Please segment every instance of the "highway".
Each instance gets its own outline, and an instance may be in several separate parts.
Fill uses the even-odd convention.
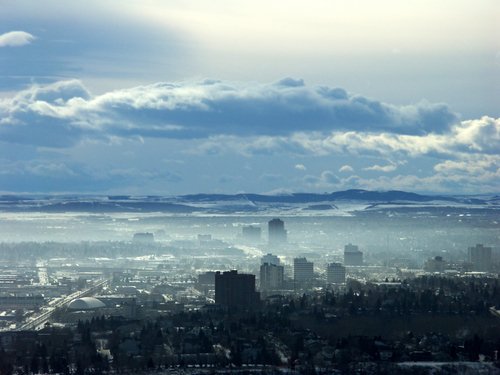
[[[78,291],[58,300],[53,304],[46,306],[42,307],[40,312],[29,316],[24,323],[17,327],[11,330],[15,331],[38,330],[43,328],[46,322],[47,322],[57,309],[61,308],[68,304],[73,300],[79,298],[91,295],[101,289],[108,284],[110,280],[106,279],[94,282],[96,283],[88,288],[82,291]]]

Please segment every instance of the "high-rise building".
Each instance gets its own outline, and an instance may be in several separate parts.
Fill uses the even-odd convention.
[[[344,265],[349,266],[359,266],[363,265],[363,254],[356,245],[349,244],[344,246]]]
[[[433,258],[429,258],[424,264],[424,265],[423,269],[428,272],[438,272],[440,273],[444,272],[447,264],[446,263],[441,256],[436,256]]]
[[[268,253],[261,258],[261,264],[265,264],[266,263],[274,265],[280,265],[280,261],[279,257],[270,253]]]
[[[280,265],[265,263],[260,266],[260,287],[261,291],[269,291],[282,289],[283,285],[284,277],[284,267]]]
[[[235,270],[224,272],[216,272],[215,277],[215,303],[232,308],[236,307],[249,308],[254,308],[259,305],[260,295],[255,288],[255,275],[249,274],[240,274]]]
[[[286,242],[287,238],[287,232],[284,227],[284,222],[278,218],[274,218],[268,222],[268,233],[269,243],[274,243],[274,244]]]
[[[489,271],[491,266],[492,256],[492,247],[486,247],[481,244],[478,244],[474,247],[468,247],[468,254],[469,262],[472,263],[473,269],[476,271]]]
[[[301,258],[294,258],[294,280],[297,282],[303,282],[312,280],[314,278],[313,263],[308,261],[303,257]]]
[[[261,239],[261,228],[256,226],[250,225],[242,227],[242,235],[243,239],[253,242],[259,242]]]
[[[340,284],[345,283],[346,277],[346,270],[344,266],[340,263],[330,263],[327,267],[327,283],[330,284]]]

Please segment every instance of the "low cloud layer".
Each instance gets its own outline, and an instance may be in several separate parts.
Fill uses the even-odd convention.
[[[340,131],[387,132],[399,134],[417,135],[446,132],[457,120],[456,115],[448,109],[446,105],[423,102],[413,105],[400,107],[348,93],[344,89],[306,86],[302,81],[288,78],[272,84],[240,83],[207,80],[200,82],[162,83],[109,92],[102,95],[92,96],[80,81],[65,81],[45,86],[35,86],[20,92],[15,97],[0,100],[0,135],[4,139],[15,142],[61,147],[72,144],[86,137],[102,138],[116,136],[123,137],[136,136],[156,138],[203,138],[216,135],[253,136],[262,135],[274,136],[287,135],[297,132],[323,132]]]
[[[384,158],[397,160],[408,157],[412,158],[426,156],[442,159],[463,155],[497,155],[500,148],[500,120],[485,116],[480,119],[463,121],[452,126],[446,133],[440,134],[409,135],[386,132],[348,131],[333,131],[327,134],[320,134],[316,132],[304,132],[296,133],[286,136],[268,136],[250,137],[218,136],[207,139],[198,151],[208,153],[229,151],[238,152],[248,156],[253,155],[289,152],[308,155],[323,156],[334,154],[365,155],[369,154]],[[394,170],[393,166],[405,163],[399,160],[397,163],[389,162],[388,167],[380,166],[368,166],[365,170]],[[351,165],[341,166],[341,172],[350,171]]]
[[[248,158],[261,157],[278,158],[283,155],[306,158],[313,157],[322,164],[326,160],[337,165],[339,177],[327,169],[305,176],[296,186],[304,186],[308,189],[333,190],[356,188],[385,190],[396,189],[431,192],[463,192],[468,193],[497,192],[500,184],[500,120],[485,116],[479,119],[463,121],[453,126],[444,134],[407,135],[384,132],[336,131],[326,135],[315,133],[295,133],[289,136],[271,136],[249,137],[219,136],[210,138],[197,147],[198,152],[205,155],[222,154],[241,154]],[[343,164],[346,160],[351,164]]]
[[[156,84],[94,95],[78,80],[66,81],[26,89],[9,98],[0,99],[0,191],[72,191],[152,193],[221,192],[249,191],[258,192],[290,190],[299,191],[323,191],[353,188],[472,193],[497,191],[500,183],[500,120],[490,117],[461,121],[444,105],[425,103],[401,107],[350,94],[340,88],[308,87],[302,81],[289,78],[272,84],[240,83],[213,81]]]
[[[0,47],[18,47],[26,45],[31,43],[36,39],[32,34],[22,31],[12,31],[0,35]]]

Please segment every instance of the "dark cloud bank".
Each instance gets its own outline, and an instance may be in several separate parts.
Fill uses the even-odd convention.
[[[63,81],[44,86],[33,86],[17,93],[14,97],[0,100],[0,136],[3,141],[57,147],[70,146],[83,138],[105,138],[113,136],[125,137],[132,136],[170,138],[202,138],[215,135],[251,136],[258,135],[286,135],[297,132],[321,132],[344,131],[381,132],[414,135],[445,132],[458,121],[457,117],[446,105],[423,102],[406,106],[396,106],[346,92],[343,88],[313,87],[305,85],[302,80],[287,78],[273,84],[241,83],[207,80],[198,82],[160,83],[109,92],[102,95],[93,96],[79,80]]]

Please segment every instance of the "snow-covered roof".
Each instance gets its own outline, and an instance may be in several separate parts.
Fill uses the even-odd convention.
[[[98,299],[91,297],[84,297],[73,300],[69,303],[68,308],[68,309],[73,310],[90,310],[105,307],[104,303]]]

